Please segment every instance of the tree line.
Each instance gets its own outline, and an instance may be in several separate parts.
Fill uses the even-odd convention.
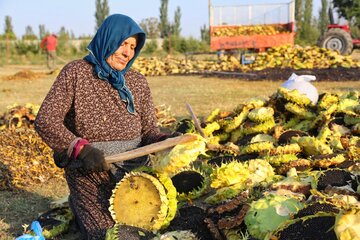
[[[360,14],[360,0],[321,0],[321,6],[318,17],[312,16],[313,8],[313,0],[295,0],[295,16],[296,34],[295,43],[301,45],[314,45],[319,37],[326,31],[329,21],[329,9],[334,8],[339,17],[345,18],[348,22],[355,38],[359,38]],[[200,33],[200,39],[191,38],[186,38],[181,35],[181,19],[182,15],[180,6],[176,8],[172,23],[169,19],[168,8],[169,0],[160,0],[159,17],[152,17],[143,19],[139,24],[147,34],[149,40],[145,51],[150,52],[155,51],[158,47],[157,42],[150,39],[163,39],[162,49],[168,52],[174,51],[178,52],[199,51],[208,51],[210,39],[209,32],[209,26],[204,25],[199,29]],[[0,35],[0,40],[38,40],[50,33],[43,24],[38,26],[38,34],[35,34],[31,26],[26,26],[25,33],[20,39],[14,34],[11,16],[5,16],[5,26],[4,33]],[[95,0],[96,7],[95,18],[95,31],[109,14],[109,6],[107,0]],[[77,38],[72,32],[62,27],[57,33],[60,40],[65,41],[71,39],[91,39],[92,36],[81,36]]]

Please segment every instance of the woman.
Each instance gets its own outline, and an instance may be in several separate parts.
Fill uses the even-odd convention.
[[[54,158],[57,166],[64,168],[66,178],[70,191],[69,202],[81,231],[87,239],[104,239],[106,230],[113,226],[114,222],[108,209],[110,196],[116,182],[120,180],[126,172],[138,166],[146,164],[146,158],[130,160],[122,164],[113,164],[109,166],[105,163],[104,156],[115,154],[164,139],[168,137],[160,132],[156,124],[156,115],[148,84],[144,76],[130,68],[138,55],[145,42],[145,32],[130,18],[120,14],[115,14],[108,17],[100,27],[88,47],[90,53],[85,58],[68,63],[59,74],[42,104],[35,122],[36,130],[43,139],[54,151]]]

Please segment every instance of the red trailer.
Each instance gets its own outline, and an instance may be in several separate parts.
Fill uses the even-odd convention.
[[[213,6],[209,0],[210,34],[210,40],[211,50],[216,51],[228,51],[248,49],[252,49],[258,51],[262,51],[268,48],[285,45],[294,45],[295,26],[294,21],[295,17],[294,0],[288,2],[277,3],[259,4],[247,4],[232,6]]]

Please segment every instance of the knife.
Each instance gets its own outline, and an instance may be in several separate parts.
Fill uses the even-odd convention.
[[[193,110],[190,104],[188,103],[186,103],[186,107],[191,116],[192,119],[194,123],[196,129],[203,138],[207,139],[207,137],[204,132],[202,128],[201,127],[200,123]]]
[[[106,156],[105,159],[106,163],[112,163],[125,161],[131,159],[138,157],[144,156],[149,154],[161,151],[175,146],[176,145],[192,141],[194,141],[197,139],[196,135],[192,134],[185,134],[180,136],[169,138],[160,142],[158,142],[141,147],[132,150],[117,154],[109,156]]]

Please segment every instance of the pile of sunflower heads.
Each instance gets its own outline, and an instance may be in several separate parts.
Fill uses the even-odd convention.
[[[40,105],[29,103],[23,106],[16,104],[9,106],[7,111],[0,117],[0,176],[0,190],[22,188],[36,184],[40,184],[46,182],[50,179],[59,179],[64,180],[63,171],[55,166],[52,157],[53,152],[42,140],[38,134],[34,131],[33,124]]]
[[[0,117],[0,129],[10,128],[13,129],[23,127],[32,127],[36,116],[40,106],[35,104],[28,103],[24,105],[22,105],[14,104],[7,107],[7,111],[2,115]]]
[[[165,129],[173,129],[175,125],[177,120],[176,119],[171,111],[171,106],[167,106],[166,104],[163,104],[155,106],[155,111],[157,119],[157,124],[160,128]]]
[[[52,156],[53,152],[42,140],[33,128],[23,127],[15,129],[9,128],[0,130],[0,190],[9,190],[17,188],[20,189],[37,184],[47,183],[50,179],[55,179],[64,180],[63,174],[63,170],[55,166]]]
[[[179,121],[177,131],[199,136],[194,143],[179,145],[165,153],[156,153],[152,158],[152,167],[148,169],[137,169],[125,176],[117,185],[113,192],[110,209],[117,225],[108,231],[108,239],[122,239],[124,233],[140,231],[152,239],[161,239],[168,236],[190,239],[315,239],[319,236],[329,239],[359,239],[360,205],[360,102],[358,90],[335,93],[325,92],[319,95],[318,101],[314,104],[309,98],[295,90],[279,87],[276,92],[267,99],[255,98],[240,104],[232,111],[227,112],[216,109],[207,117],[203,119],[201,125],[206,137],[200,137],[191,120]],[[146,199],[136,198],[140,190],[146,193]],[[126,199],[120,197],[126,192]]]
[[[251,26],[240,26],[222,27],[216,28],[211,33],[213,37],[229,37],[233,36],[250,35],[255,35],[259,34],[264,35],[273,35],[286,32],[289,32],[289,29],[281,25],[253,25]]]
[[[353,60],[351,56],[342,56],[339,52],[314,46],[309,46],[305,47],[284,45],[279,47],[270,48],[263,52],[257,54],[255,60],[252,64],[243,65],[237,57],[229,55],[223,56],[216,60],[204,60],[172,58],[159,59],[155,57],[147,58],[141,57],[137,58],[132,67],[146,76],[153,76],[179,74],[197,74],[222,71],[232,71],[241,72],[258,71],[270,68],[291,68],[296,70],[303,69],[311,69],[315,68],[322,69],[342,67],[345,68],[356,68],[360,67],[360,62]]]

